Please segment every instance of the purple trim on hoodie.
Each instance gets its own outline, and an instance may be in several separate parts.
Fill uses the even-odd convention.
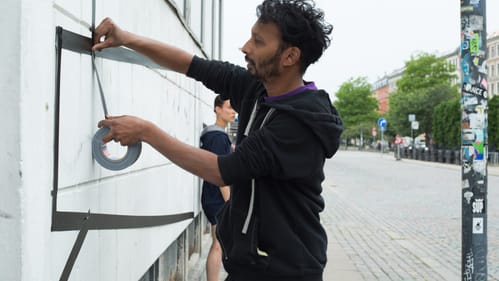
[[[297,94],[303,91],[308,90],[317,90],[317,88],[314,82],[304,82],[304,85],[297,88],[285,94],[277,96],[273,96],[269,97],[269,96],[264,97],[265,102],[273,102],[283,98],[286,98]]]

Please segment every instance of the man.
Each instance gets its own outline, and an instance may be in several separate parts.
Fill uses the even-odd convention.
[[[218,281],[221,264],[222,250],[219,242],[216,236],[216,215],[222,207],[225,202],[229,200],[230,196],[230,186],[217,186],[205,180],[203,183],[202,190],[201,202],[203,210],[208,220],[212,226],[212,244],[207,256],[206,267],[206,271],[207,281]],[[236,114],[230,104],[230,100],[223,100],[218,94],[214,100],[214,111],[216,115],[215,124],[208,126],[202,130],[200,140],[201,144],[201,148],[212,152],[218,155],[226,155],[231,153],[231,142],[228,135],[225,130],[229,122],[233,122]]]
[[[239,113],[239,125],[235,152],[226,156],[220,156],[185,144],[175,139],[150,122],[133,116],[110,117],[98,123],[111,129],[103,141],[116,140],[126,145],[141,141],[148,143],[170,160],[186,170],[218,186],[233,185],[231,198],[218,215],[217,233],[222,249],[224,266],[229,275],[226,280],[239,281],[322,281],[322,274],[326,261],[327,235],[320,222],[319,214],[324,208],[321,183],[324,179],[323,167],[326,158],[332,157],[338,149],[340,135],[343,128],[341,119],[325,91],[317,89],[314,83],[303,81],[303,75],[310,64],[316,62],[330,43],[328,36],[332,30],[332,26],[324,22],[324,15],[312,2],[304,0],[265,0],[257,9],[258,19],[252,28],[250,38],[242,48],[247,64],[247,70],[228,63],[202,59],[177,48],[121,30],[109,19],[105,19],[96,29],[96,38],[106,37],[103,42],[95,42],[93,50],[124,45],[149,57],[161,65],[203,82],[205,86],[231,100],[232,107]]]

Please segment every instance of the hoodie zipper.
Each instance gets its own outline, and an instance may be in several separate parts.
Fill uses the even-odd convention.
[[[223,259],[227,261],[228,260],[228,256],[224,245],[222,241],[219,229],[219,227],[216,227],[216,235],[220,245],[222,249]]]
[[[255,186],[255,179],[252,179],[251,192],[250,199],[247,216],[244,224],[242,230],[241,230],[243,234],[247,234],[248,229],[254,209]],[[275,108],[270,108],[268,112],[266,114],[260,126],[260,130],[261,129],[275,110]],[[255,105],[254,109],[256,109],[256,102]],[[250,123],[252,123],[252,120],[250,120]],[[252,116],[254,118],[253,113]]]

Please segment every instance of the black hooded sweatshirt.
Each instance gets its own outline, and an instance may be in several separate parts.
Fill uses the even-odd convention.
[[[338,148],[343,124],[327,93],[322,90],[305,90],[293,95],[266,102],[266,91],[262,83],[254,78],[246,69],[224,62],[210,61],[194,57],[187,74],[226,99],[230,99],[232,107],[240,114],[235,153],[218,157],[218,165],[224,182],[233,186],[230,199],[218,215],[217,235],[222,246],[224,267],[233,279],[239,281],[322,281],[322,273],[326,263],[327,235],[320,222],[319,213],[324,209],[324,202],[321,196],[324,174],[323,170],[325,159],[333,156]]]

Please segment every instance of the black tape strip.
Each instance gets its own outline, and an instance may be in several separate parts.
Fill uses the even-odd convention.
[[[55,215],[57,211],[58,176],[59,174],[59,137],[60,125],[59,121],[60,117],[60,86],[62,50],[62,28],[57,26],[56,31],[56,43],[55,41],[56,51],[55,60],[56,66],[55,81],[54,118],[54,133],[53,156],[54,161],[53,166],[53,181],[52,198],[53,196],[52,205],[52,222],[56,221]]]
[[[118,47],[116,48],[106,48],[101,51],[95,52],[95,56],[106,59],[122,62],[140,65],[147,67],[158,69],[167,69],[157,64],[145,56],[141,54],[126,48],[122,47]],[[92,54],[92,39],[88,37],[83,36],[64,29],[61,27],[62,33],[61,31],[62,48],[71,51],[78,53],[90,55]]]
[[[83,223],[81,223],[81,215],[80,218],[80,224],[78,228],[80,230],[64,268],[64,269],[59,280],[64,281],[68,280],[73,267],[83,244],[85,238],[88,232],[88,225],[90,217],[90,210],[83,218]]]
[[[88,222],[87,227],[90,230],[100,230],[121,229],[140,228],[157,226],[170,224],[193,218],[194,214],[193,212],[185,212],[187,213],[182,213],[170,215],[150,216],[142,216],[120,215],[106,214],[92,213],[92,219]],[[56,220],[52,227],[52,231],[63,231],[78,230],[81,226],[81,220],[88,214],[81,212],[56,212]]]

